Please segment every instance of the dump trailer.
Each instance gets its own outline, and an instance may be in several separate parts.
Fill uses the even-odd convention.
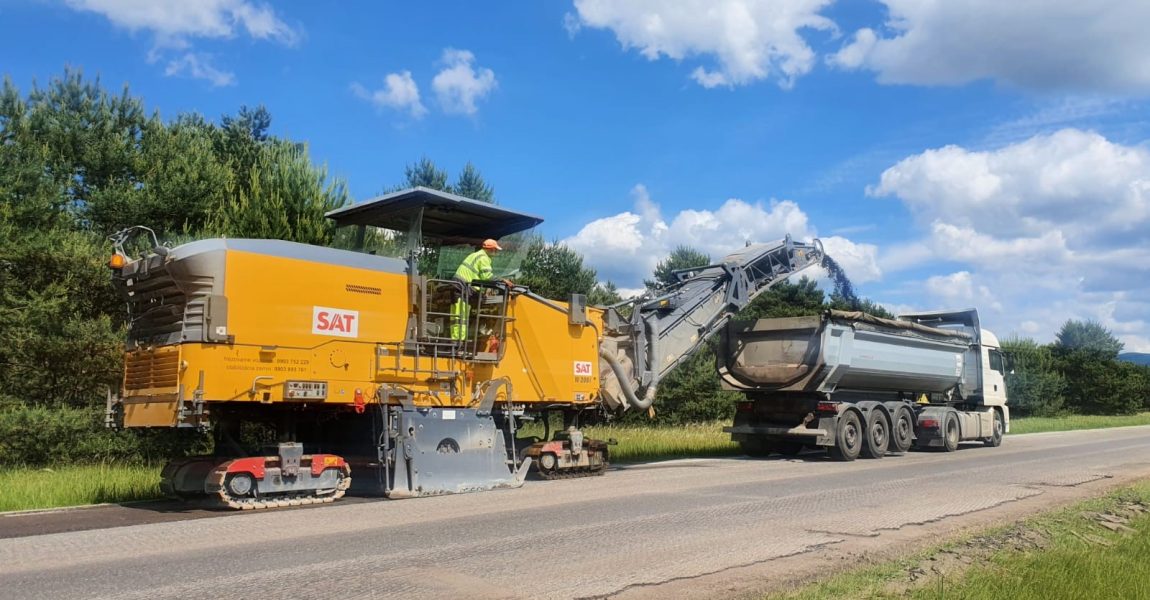
[[[745,401],[739,402],[732,426],[725,429],[748,455],[763,456],[773,453],[794,455],[806,448],[825,448],[833,458],[849,461],[859,457],[879,458],[890,452],[905,452],[914,446],[954,451],[962,441],[979,441],[997,447],[1010,427],[1004,376],[1008,363],[993,333],[980,328],[976,309],[900,315],[897,319],[884,319],[863,313],[831,310],[817,316],[729,322],[722,332],[717,362],[724,388],[745,393]]]
[[[608,443],[584,437],[582,425],[628,410],[650,408],[662,377],[717,333],[734,313],[772,285],[823,261],[821,244],[790,239],[749,245],[715,263],[676,273],[676,283],[612,307],[588,307],[582,294],[555,302],[511,281],[532,238],[529,231],[543,220],[532,215],[426,188],[411,188],[329,212],[336,229],[332,248],[275,240],[215,238],[166,248],[147,227],[132,227],[114,236],[113,281],[127,304],[130,318],[122,390],[109,398],[107,422],[113,427],[146,427],[200,430],[212,434],[214,454],[171,461],[163,470],[161,488],[174,497],[205,497],[223,507],[250,509],[334,501],[349,490],[400,498],[521,486],[529,470],[544,478],[602,475],[608,464]],[[495,279],[462,282],[452,277],[458,264],[490,237],[505,247],[494,259]],[[542,419],[542,435],[523,436],[522,425]]]

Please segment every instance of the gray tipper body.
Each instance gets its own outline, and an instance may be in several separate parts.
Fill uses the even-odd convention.
[[[756,424],[738,423],[728,431],[736,435],[764,435],[800,439],[812,444],[834,445],[834,418],[803,419],[818,401],[839,401],[865,412],[875,408],[891,412],[902,407],[912,411],[917,421],[930,416],[959,419],[962,440],[987,438],[994,423],[992,406],[1004,413],[1006,400],[1001,356],[994,335],[980,329],[976,311],[970,309],[903,316],[894,321],[856,312],[829,311],[817,316],[730,322],[723,330],[718,353],[718,369],[725,389],[742,391],[757,404]],[[987,368],[997,352],[997,370]]]

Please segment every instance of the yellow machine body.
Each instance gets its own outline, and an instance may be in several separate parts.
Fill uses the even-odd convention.
[[[585,405],[593,403],[599,389],[598,333],[601,329],[602,310],[589,308],[586,325],[571,325],[567,315],[531,297],[512,294],[507,301],[507,315],[496,361],[404,353],[412,304],[408,275],[230,248],[223,251],[223,294],[226,299],[226,337],[217,342],[188,341],[156,346],[144,344],[127,351],[123,395],[123,423],[126,427],[196,425],[201,415],[189,406],[197,400],[209,411],[213,402],[291,403],[311,406],[372,403],[380,386],[396,385],[412,393],[415,406],[466,407],[477,405],[480,388],[494,380],[510,382],[515,403]],[[316,398],[317,382],[326,393]]]

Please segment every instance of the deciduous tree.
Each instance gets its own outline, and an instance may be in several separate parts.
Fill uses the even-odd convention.
[[[1066,350],[1089,350],[1097,352],[1108,358],[1115,359],[1125,346],[1114,336],[1111,331],[1096,321],[1091,320],[1081,321],[1071,319],[1065,322],[1057,335],[1057,345]]]

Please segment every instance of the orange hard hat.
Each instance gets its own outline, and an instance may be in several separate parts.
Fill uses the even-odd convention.
[[[482,248],[486,250],[502,250],[501,246],[500,246],[496,240],[492,239],[487,239],[482,243]]]

